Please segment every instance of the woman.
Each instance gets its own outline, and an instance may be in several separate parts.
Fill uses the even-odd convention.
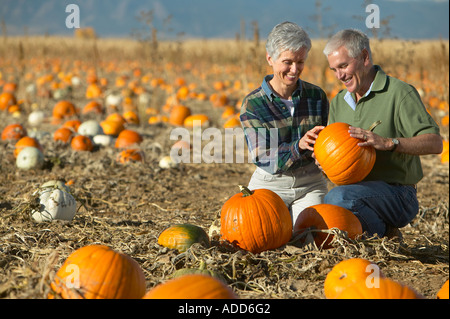
[[[280,196],[288,207],[292,216],[293,226],[301,211],[309,206],[321,203],[327,191],[327,182],[312,157],[313,147],[318,134],[326,125],[328,118],[329,104],[325,92],[317,86],[301,80],[300,76],[304,68],[306,59],[311,48],[311,40],[305,31],[295,23],[284,22],[275,26],[268,37],[266,45],[266,58],[274,73],[265,77],[260,87],[246,96],[243,101],[240,116],[250,154],[257,167],[251,178],[248,187],[252,189],[264,188],[272,190]]]

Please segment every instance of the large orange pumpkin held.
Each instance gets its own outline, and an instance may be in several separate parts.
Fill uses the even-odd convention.
[[[348,129],[350,125],[342,122],[337,122],[328,125],[320,132],[315,142],[314,149],[314,154],[323,171],[332,182],[338,185],[343,185],[356,183],[362,181],[371,171],[375,163],[376,157],[376,153],[374,147],[363,147],[356,145],[362,141],[349,135]],[[376,122],[371,128],[372,131],[380,122]]]

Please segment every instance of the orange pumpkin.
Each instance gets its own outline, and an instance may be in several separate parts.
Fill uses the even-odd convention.
[[[363,180],[369,174],[375,163],[376,157],[376,153],[374,147],[362,147],[357,145],[361,140],[350,136],[348,130],[350,125],[340,122],[327,125],[319,134],[314,145],[314,154],[316,159],[327,176],[332,182],[338,185],[342,185],[356,183]]]
[[[411,288],[398,282],[392,280],[384,277],[381,277],[374,283],[370,285],[367,284],[366,280],[360,280],[344,289],[336,298],[339,299],[424,299],[424,297]]]
[[[167,116],[163,115],[153,115],[155,116],[150,116],[148,120],[148,124],[153,124],[166,123],[170,120],[169,119]]]
[[[93,143],[91,139],[87,136],[81,135],[77,135],[73,137],[71,141],[71,148],[76,151],[92,151],[93,149]]]
[[[149,291],[144,295],[143,299],[238,299],[237,295],[233,291],[233,290],[221,281],[211,276],[202,274],[190,274],[175,278],[158,285]]]
[[[85,95],[87,99],[99,98],[102,94],[102,90],[98,84],[96,83],[92,83],[90,84],[89,84],[86,90],[86,94]]]
[[[383,276],[377,265],[365,259],[359,258],[349,258],[351,259],[344,260],[335,265],[327,275],[324,284],[324,294],[327,299],[334,299],[345,289],[349,286],[360,280],[364,280],[381,277]],[[371,278],[367,278],[370,274]]]
[[[222,240],[226,240],[242,249],[255,253],[278,248],[284,245],[290,240],[292,233],[292,222],[289,210],[279,195],[270,190],[264,189],[258,189],[251,191],[244,186],[240,186],[241,192],[234,195],[226,201],[221,210],[221,230]]]
[[[8,82],[4,84],[2,89],[4,93],[5,92],[9,92],[14,94],[16,92],[17,88],[17,84],[14,82]]]
[[[231,116],[234,116],[236,111],[234,107],[232,106],[226,106],[224,111],[222,113],[221,118],[223,119],[227,119]]]
[[[124,112],[123,115],[122,115],[126,122],[126,123],[130,124],[134,124],[138,125],[140,124],[140,120],[139,116],[135,111],[131,110]]]
[[[182,105],[174,105],[171,109],[169,117],[169,123],[173,125],[179,126],[183,126],[185,118],[186,119],[190,114],[191,116],[191,111],[189,107]]]
[[[92,113],[101,114],[103,113],[103,107],[98,101],[92,100],[85,105],[82,110],[82,114]]]
[[[439,291],[436,296],[437,299],[449,299],[449,280],[447,280],[443,285]]]
[[[71,129],[76,133],[77,132],[80,125],[81,125],[81,121],[77,119],[72,119],[74,120],[69,120],[65,122],[62,126]]]
[[[52,114],[55,121],[56,122],[61,119],[73,116],[77,116],[78,112],[74,104],[69,101],[65,100],[64,100],[57,102],[53,108],[53,110]]]
[[[67,127],[61,127],[56,130],[55,131],[53,135],[53,140],[58,141],[60,141],[64,143],[70,143],[72,138],[74,134],[73,130]]]
[[[208,126],[210,120],[208,116],[204,114],[194,114],[196,115],[191,115],[185,118],[183,125],[188,128],[199,127]]]
[[[133,299],[142,298],[145,293],[146,286],[145,277],[142,269],[138,263],[128,255],[116,251],[104,245],[89,245],[78,249],[69,256],[56,274],[51,286],[54,293],[64,299]],[[55,297],[50,293],[49,298]]]
[[[133,130],[127,129],[123,129],[119,134],[116,140],[115,145],[116,148],[126,148],[131,146],[135,146],[141,143],[143,140],[142,135],[137,132]]]
[[[339,206],[331,204],[319,204],[308,207],[301,212],[298,217],[293,228],[294,232],[300,234],[310,228],[322,230],[325,230],[333,228],[337,228],[343,231],[346,231],[349,238],[353,239],[362,234],[362,227],[359,220],[351,211]],[[329,245],[333,238],[333,235],[319,232],[314,232],[314,240],[317,246],[325,248],[325,249],[333,247]]]
[[[11,92],[5,91],[7,92],[2,92],[0,95],[0,110],[4,110],[2,111],[8,110],[9,107],[17,104],[17,101],[15,95]]]
[[[141,162],[144,160],[144,156],[142,152],[136,149],[128,149],[120,152],[117,158],[117,161],[122,164],[124,164],[130,162]]]
[[[124,125],[126,122],[125,118],[119,113],[115,112],[108,115],[105,120],[108,121],[115,121],[120,123]]]
[[[124,125],[121,121],[109,120],[107,119],[101,122],[100,123],[101,128],[102,127],[104,134],[108,135],[117,136],[125,129]]]
[[[16,123],[12,124],[10,124],[5,127],[2,132],[1,136],[2,140],[11,140],[16,141],[27,135],[27,131],[25,127],[23,125]]]
[[[14,156],[17,157],[21,150],[26,147],[34,147],[38,148],[42,153],[43,151],[43,149],[41,145],[37,139],[32,137],[26,136],[25,136],[20,139],[19,139],[15,145]]]
[[[234,116],[230,118],[223,124],[224,129],[225,128],[230,128],[241,127],[241,123],[239,119],[236,117]]]

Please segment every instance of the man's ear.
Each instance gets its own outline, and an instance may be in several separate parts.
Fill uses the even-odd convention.
[[[364,48],[362,51],[362,55],[363,59],[365,65],[367,65],[371,63],[370,60],[370,58],[368,50]]]

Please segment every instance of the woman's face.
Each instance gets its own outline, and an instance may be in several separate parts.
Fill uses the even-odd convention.
[[[273,70],[274,77],[271,83],[275,90],[284,90],[288,88],[296,88],[297,81],[302,73],[308,54],[307,50],[304,47],[295,52],[288,50],[281,52],[278,58],[274,61],[268,54],[266,57],[269,64]]]

